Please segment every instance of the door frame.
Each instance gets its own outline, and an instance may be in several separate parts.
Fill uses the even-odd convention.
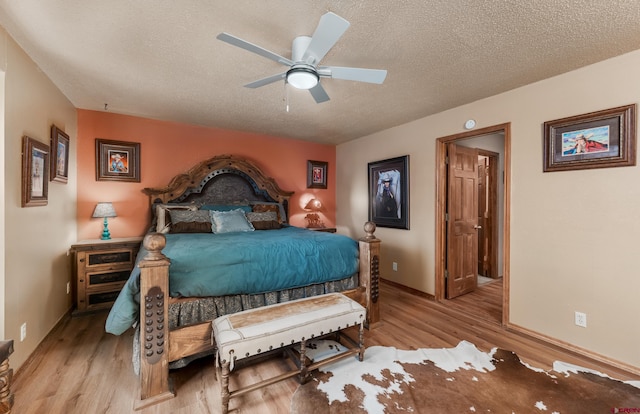
[[[446,221],[447,185],[447,169],[446,156],[448,143],[490,134],[504,133],[504,170],[503,174],[504,186],[504,192],[503,209],[504,213],[503,228],[503,266],[503,288],[502,325],[507,327],[509,320],[509,292],[510,280],[509,276],[510,262],[510,181],[511,171],[510,167],[511,151],[511,140],[510,123],[506,123],[443,137],[436,139],[436,206],[435,275],[435,300],[439,302],[445,301],[445,297],[446,239],[447,225]]]

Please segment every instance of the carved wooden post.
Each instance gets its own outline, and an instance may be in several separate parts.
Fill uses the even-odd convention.
[[[378,299],[379,297],[379,283],[380,273],[379,269],[380,251],[380,240],[376,238],[374,234],[376,227],[375,223],[371,222],[366,222],[364,226],[365,236],[359,239],[360,263],[360,284],[366,288],[367,327],[372,330],[380,321],[380,316]]]
[[[138,263],[141,270],[140,279],[140,346],[141,350],[140,361],[141,396],[135,407],[136,410],[167,400],[175,396],[169,377],[169,328],[168,324],[169,272],[170,260],[161,252],[166,244],[166,237],[159,233],[153,233],[145,236],[142,244],[149,253]]]
[[[0,414],[7,414],[11,413],[14,401],[14,396],[11,392],[11,385],[13,373],[13,370],[9,368],[9,357],[13,352],[13,340],[0,341]]]

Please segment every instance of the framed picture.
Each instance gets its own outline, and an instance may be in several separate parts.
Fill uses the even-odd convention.
[[[140,182],[140,144],[130,142],[107,140],[98,138],[96,141],[96,181],[103,181]]]
[[[409,155],[368,163],[369,199],[369,221],[373,222],[378,226],[405,229],[409,229],[408,211],[409,199],[408,187],[409,175]]]
[[[68,183],[68,169],[70,141],[68,135],[54,125],[51,128],[51,133],[50,148],[52,152],[52,156],[50,166],[50,180],[64,183]]]
[[[22,207],[40,206],[44,206],[48,204],[49,161],[49,146],[27,136],[23,136],[22,161]]]
[[[619,107],[551,121],[544,122],[544,172],[612,167],[631,166],[636,165],[636,104]]]
[[[327,170],[328,164],[327,162],[308,160],[307,165],[308,169],[307,174],[307,188],[314,188],[327,189]]]

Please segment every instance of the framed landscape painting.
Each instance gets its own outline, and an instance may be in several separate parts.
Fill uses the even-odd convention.
[[[543,172],[613,167],[630,166],[636,165],[636,104],[619,107],[565,118],[544,123],[544,157]]]
[[[374,222],[377,226],[404,229],[409,229],[408,207],[409,203],[408,183],[409,179],[409,155],[368,163],[369,196],[369,221]]]

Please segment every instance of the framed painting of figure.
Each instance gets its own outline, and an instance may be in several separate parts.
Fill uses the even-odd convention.
[[[369,196],[369,221],[374,222],[377,226],[404,229],[409,229],[409,194],[408,190],[409,174],[409,155],[368,163]]]

